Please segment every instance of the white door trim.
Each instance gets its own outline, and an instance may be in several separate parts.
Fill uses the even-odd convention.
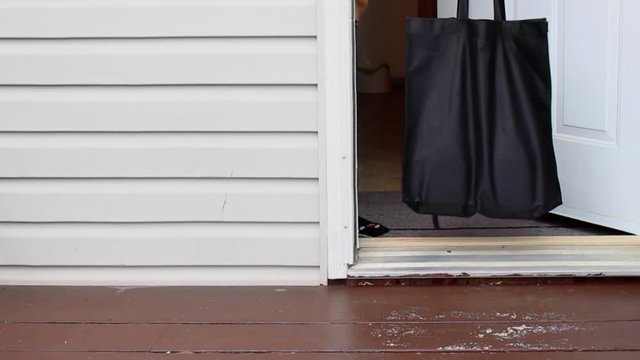
[[[324,284],[329,279],[346,279],[348,266],[354,262],[354,248],[356,236],[354,153],[354,103],[353,58],[353,0],[317,0],[317,23],[318,29],[317,36],[318,70],[319,126],[318,130],[319,142],[320,171],[319,190],[320,196],[321,276]]]

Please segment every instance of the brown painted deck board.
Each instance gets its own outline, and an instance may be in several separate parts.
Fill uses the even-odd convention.
[[[420,358],[469,360],[474,359],[548,359],[552,360],[595,359],[640,359],[640,280],[611,283],[593,279],[593,283],[490,286],[486,284],[459,286],[381,287],[231,288],[220,287],[146,288],[128,289],[68,287],[0,287],[0,359],[133,359],[284,359],[416,359]]]
[[[584,322],[580,323],[521,323],[516,324],[496,323],[422,323],[402,324],[386,323],[382,324],[238,325],[129,324],[125,325],[101,324],[8,324],[0,325],[0,350],[99,351],[187,351],[226,352],[230,351],[325,352],[397,351],[426,352],[493,351],[599,351],[640,350],[640,322]]]
[[[125,290],[112,288],[34,287],[0,287],[0,321],[17,322],[94,322],[117,323],[305,323],[327,322],[334,323],[404,321],[558,321],[640,320],[640,282],[629,284],[475,286],[376,287],[265,288],[142,288]]]
[[[283,353],[245,354],[199,353],[190,354],[186,353],[173,353],[169,355],[165,353],[144,353],[82,352],[76,353],[46,352],[0,353],[3,360],[84,360],[88,359],[95,360],[156,360],[160,359],[169,360],[312,360],[420,360],[424,359],[435,360],[564,360],[629,360],[637,359],[638,353],[634,352],[577,352],[569,353],[547,352],[525,353],[454,353],[443,354],[375,353],[344,354],[316,353],[297,353],[287,354]]]

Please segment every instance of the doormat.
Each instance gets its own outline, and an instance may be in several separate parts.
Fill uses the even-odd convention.
[[[431,216],[417,214],[410,209],[401,201],[403,195],[399,192],[361,192],[359,196],[359,215],[372,221],[379,222],[392,230],[386,237],[475,237],[524,236],[582,236],[605,235],[628,235],[623,232],[551,214],[536,220],[524,219],[493,219],[478,215],[468,218],[461,218],[440,216],[439,220],[441,229],[435,229],[432,222]]]

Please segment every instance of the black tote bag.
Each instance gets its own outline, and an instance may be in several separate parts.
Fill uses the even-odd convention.
[[[458,4],[458,17],[447,19],[411,18],[407,20],[407,59],[405,151],[403,169],[403,201],[417,213],[466,217],[478,213],[495,218],[535,218],[547,213],[562,203],[552,139],[551,116],[551,82],[547,36],[548,28],[546,19],[506,21],[504,0],[494,0],[494,20],[469,20],[469,1],[460,0]]]

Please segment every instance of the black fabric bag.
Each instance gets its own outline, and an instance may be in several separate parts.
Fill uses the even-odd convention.
[[[458,5],[458,18],[444,19],[411,18],[407,20],[408,55],[407,60],[407,102],[403,180],[403,201],[417,213],[468,217],[477,213],[496,218],[534,218],[545,214],[562,203],[552,139],[551,116],[551,82],[547,36],[548,26],[546,19],[506,21],[504,0],[494,0],[495,20],[469,20],[469,1],[459,0]]]

